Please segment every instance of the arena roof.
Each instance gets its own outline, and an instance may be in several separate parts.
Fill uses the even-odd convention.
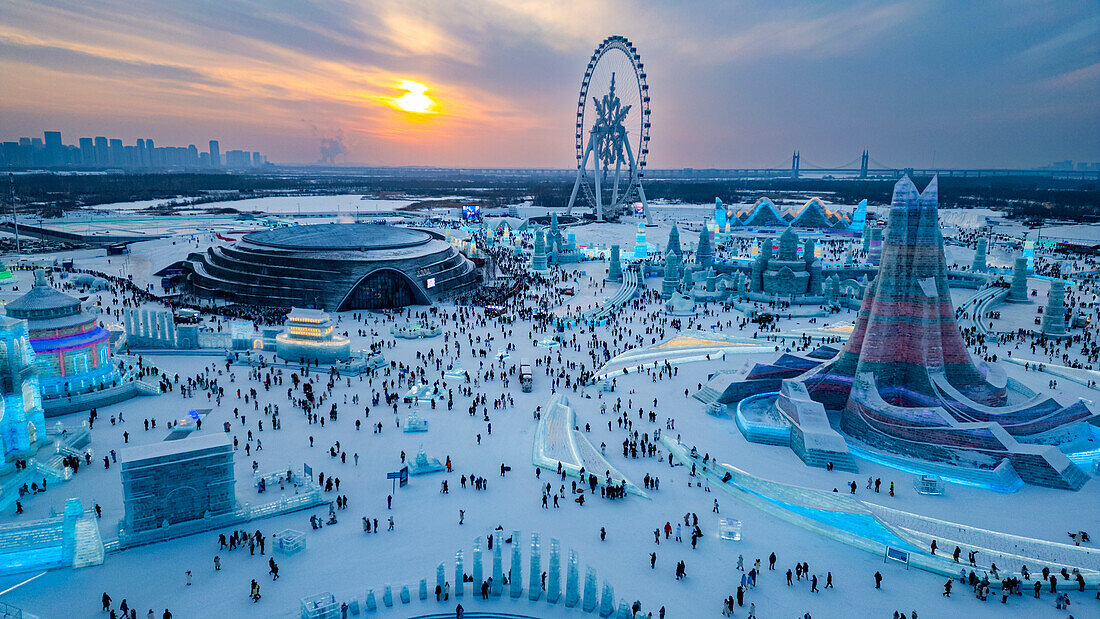
[[[428,243],[433,238],[428,232],[406,228],[374,224],[318,224],[312,225],[293,226],[251,233],[243,237],[250,243],[274,248],[292,250],[380,250],[412,247]]]

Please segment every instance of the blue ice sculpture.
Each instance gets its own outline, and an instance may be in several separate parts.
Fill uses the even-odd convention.
[[[414,410],[407,416],[403,432],[408,433],[427,432],[429,424],[428,421],[418,416]]]
[[[625,599],[620,598],[620,600],[617,614],[616,619],[634,619],[632,611],[632,607],[627,603]]]
[[[491,594],[496,597],[501,597],[503,590],[502,556],[501,541],[497,534],[495,541],[493,552],[493,565]]]
[[[456,554],[455,563],[455,584],[454,594],[456,598],[464,597],[464,583],[463,558],[463,553],[460,549]]]
[[[369,589],[366,596],[365,603],[365,610],[368,612],[376,612],[377,606],[374,591],[373,589]]]
[[[513,598],[519,598],[522,594],[522,560],[520,538],[520,531],[513,531],[512,540],[513,540],[511,558],[511,565],[509,578],[510,588],[510,596]]]
[[[540,579],[541,575],[540,564],[540,555],[541,551],[540,546],[540,535],[532,532],[530,559],[529,592],[529,600],[536,601],[540,598],[542,589]]]
[[[415,458],[410,468],[410,475],[420,475],[443,471],[445,467],[437,458],[428,458],[424,452],[421,445]]]
[[[393,607],[393,598],[392,589],[390,585],[386,584],[384,588],[383,595],[383,604],[387,607]]]
[[[419,600],[424,602],[427,598],[428,591],[427,588],[426,579],[421,579],[419,583]]]
[[[558,602],[561,596],[560,567],[560,542],[555,538],[551,539],[548,573],[547,601],[553,604]]]
[[[570,548],[569,553],[567,567],[567,576],[565,602],[567,607],[572,608],[578,604],[580,598],[579,591],[579,576],[576,552]]]
[[[596,571],[590,566],[586,566],[586,574],[584,588],[584,593],[582,605],[582,609],[586,612],[591,612],[597,607],[597,584]]]
[[[411,597],[408,585],[403,585],[400,594],[400,599],[403,604],[409,604],[411,600]]]
[[[613,587],[605,580],[603,585],[603,589],[601,597],[599,613],[600,617],[607,618],[611,616],[615,610]]]
[[[437,586],[441,589],[445,586],[445,570],[444,563],[441,562],[437,567]]]
[[[474,557],[474,561],[472,578],[474,595],[476,595],[484,581],[483,574],[483,562],[482,557],[483,553],[481,547],[481,537],[475,538],[473,553]]]

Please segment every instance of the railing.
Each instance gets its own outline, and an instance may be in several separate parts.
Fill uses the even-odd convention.
[[[766,480],[713,461],[709,469],[698,472],[720,488],[747,503],[801,527],[866,551],[881,554],[887,546],[911,545],[910,565],[926,571],[954,577],[962,567],[949,556],[935,555],[915,550],[928,547],[931,539],[936,538],[940,547],[947,552],[950,544],[980,551],[983,567],[987,560],[1003,562],[998,566],[1010,574],[1017,565],[1027,564],[1033,570],[1044,565],[1080,569],[1089,587],[1094,589],[1100,580],[1100,572],[1094,569],[1099,559],[1097,550],[994,532],[882,507],[847,496]],[[683,445],[662,437],[661,442],[681,462],[701,464],[702,460],[690,456]],[[719,471],[728,471],[734,475],[727,481],[719,478]],[[952,537],[964,538],[956,541]]]
[[[1014,535],[946,521],[872,504],[866,502],[867,507],[886,523],[899,527],[929,543],[936,538],[938,546],[948,551],[948,543],[966,548],[978,548],[988,557],[994,554],[1001,567],[1008,567],[1014,564],[1040,561],[1054,565],[1100,571],[1100,550],[1093,548]]]

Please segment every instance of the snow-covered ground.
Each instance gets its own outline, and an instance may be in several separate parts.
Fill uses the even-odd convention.
[[[454,610],[451,603],[417,602],[415,584],[424,577],[434,587],[435,566],[446,561],[449,581],[456,550],[465,550],[467,572],[471,571],[473,540],[499,527],[524,534],[524,571],[526,572],[526,535],[537,531],[542,537],[544,570],[551,537],[615,587],[616,598],[640,601],[645,613],[664,607],[670,617],[720,617],[722,599],[734,593],[742,574],[734,569],[739,554],[747,566],[759,557],[765,566],[756,588],[749,591],[735,616],[746,617],[751,602],[758,617],[892,617],[895,610],[922,617],[1066,617],[1054,609],[1053,595],[1013,597],[1005,607],[992,598],[981,603],[962,585],[950,599],[940,596],[944,578],[895,564],[774,518],[725,494],[689,487],[687,470],[668,467],[667,454],[637,459],[622,457],[621,444],[627,433],[616,426],[614,414],[600,415],[601,404],[617,400],[629,411],[634,430],[647,434],[675,419],[675,429],[666,431],[690,446],[765,479],[826,490],[859,481],[859,498],[911,512],[1013,534],[1066,542],[1066,530],[1095,529],[1100,536],[1100,496],[1096,479],[1076,493],[1027,486],[1013,495],[951,485],[943,497],[918,496],[913,490],[913,475],[861,461],[859,475],[807,467],[787,448],[748,443],[731,420],[709,416],[700,402],[687,397],[717,369],[735,369],[745,358],[680,365],[675,379],[656,380],[642,373],[619,378],[616,393],[587,388],[575,393],[561,383],[594,445],[607,444],[607,460],[638,485],[647,473],[661,478],[650,499],[590,500],[581,507],[566,497],[558,509],[542,509],[542,486],[561,484],[530,466],[535,409],[548,401],[553,381],[543,366],[535,368],[533,393],[522,393],[515,381],[505,390],[499,378],[499,364],[469,356],[479,337],[496,336],[489,351],[511,342],[517,349],[503,365],[509,368],[523,357],[547,359],[555,371],[570,362],[591,365],[587,347],[565,345],[550,352],[533,344],[546,336],[523,321],[506,326],[447,322],[451,342],[392,340],[388,320],[372,313],[357,322],[351,313],[341,313],[338,331],[348,331],[355,349],[386,341],[386,360],[424,368],[418,357],[431,349],[446,368],[461,342],[463,369],[497,368],[498,377],[473,390],[487,397],[490,435],[479,405],[475,416],[467,414],[472,399],[455,390],[454,409],[418,407],[419,413],[431,423],[428,433],[403,434],[385,404],[363,409],[382,382],[398,375],[338,382],[332,392],[340,418],[321,427],[290,406],[285,391],[293,367],[284,368],[285,385],[266,391],[235,365],[231,379],[221,358],[157,355],[147,359],[183,381],[209,369],[227,395],[218,407],[203,393],[188,400],[177,390],[154,398],[137,398],[99,411],[90,446],[97,457],[70,481],[26,500],[22,519],[47,517],[71,496],[103,507],[101,531],[108,539],[123,515],[119,466],[104,470],[101,460],[108,452],[122,448],[126,431],[131,445],[164,440],[168,420],[181,417],[191,408],[213,407],[201,432],[218,432],[227,421],[242,449],[236,453],[237,500],[262,503],[273,493],[258,494],[251,483],[253,460],[262,471],[309,465],[317,472],[341,478],[339,494],[349,497],[338,524],[310,530],[309,514],[327,515],[326,508],[248,523],[244,528],[268,535],[289,527],[307,532],[307,551],[292,556],[274,555],[282,571],[277,583],[267,576],[267,556],[250,556],[247,550],[218,551],[217,531],[110,554],[103,566],[0,578],[0,600],[42,617],[106,616],[100,610],[100,595],[107,591],[118,605],[124,597],[143,619],[152,608],[158,618],[166,607],[177,617],[296,617],[300,598],[320,592],[333,592],[338,599],[362,598],[369,587],[379,596],[384,583],[410,584],[413,604],[379,611],[379,616],[402,617]],[[134,276],[136,281],[153,283],[153,272],[212,241],[182,239],[138,243],[129,257],[75,252],[76,267]],[[386,509],[392,483],[384,475],[400,468],[400,452],[412,457],[422,448],[429,456],[454,462],[454,472],[414,477],[394,494],[392,510]],[[579,610],[505,598],[483,602],[468,593],[462,601],[467,610],[493,610],[549,618],[584,614]],[[696,550],[663,537],[656,545],[653,530],[695,512],[705,535]],[[581,245],[618,243],[632,248],[636,229],[633,224],[573,228]],[[648,343],[674,333],[665,319],[628,309],[616,320]],[[805,580],[787,587],[783,575],[795,562],[807,562],[823,586],[826,572],[832,572],[834,588],[811,594]],[[564,332],[565,338],[596,339],[618,350],[627,345],[608,326]],[[743,522],[743,540],[731,543],[717,538],[717,518],[736,518]],[[1044,392],[1049,377],[1005,364],[1006,373]],[[1100,601],[1072,592],[1074,617],[1100,615]],[[601,293],[580,285],[571,303],[584,306],[615,293],[611,284]],[[282,430],[255,426],[267,404],[279,405]],[[393,532],[364,535],[360,517],[377,518],[383,526],[391,515],[396,524]],[[896,483],[896,497],[863,490],[867,475]],[[1069,380],[1059,384],[1058,395],[1065,402],[1095,393]],[[461,488],[459,477],[477,475],[489,480],[485,492]],[[1003,320],[1031,321],[1034,305],[1007,309]],[[668,222],[646,231],[650,242],[662,247],[667,242]],[[27,289],[27,275],[20,272],[17,291],[0,290],[0,300],[11,300]],[[951,246],[949,263],[969,264],[973,253]],[[263,597],[257,605],[247,598],[250,578],[259,580]],[[236,398],[236,388],[257,387],[258,404]],[[246,433],[250,428],[264,449],[245,454]],[[781,328],[796,333],[808,319],[782,321]],[[338,440],[347,462],[329,457],[328,450]],[[576,267],[598,277],[604,267],[597,262]],[[685,561],[688,578],[674,579],[676,561]],[[515,406],[494,410],[493,399],[507,396]],[[638,419],[637,410],[655,411],[658,423]],[[143,419],[157,418],[158,429],[143,430]],[[874,589],[873,573],[884,574],[882,590]],[[767,570],[768,554],[778,555],[775,572]],[[698,237],[681,229],[685,248]],[[367,424],[383,422],[382,435],[371,432]],[[119,303],[104,292],[99,298],[116,309]],[[192,570],[195,584],[186,586],[185,570]],[[3,524],[17,520],[11,512],[0,517]],[[213,556],[220,555],[222,570],[214,571]],[[401,423],[411,406],[399,404]],[[447,479],[451,492],[440,493],[440,483]],[[123,415],[125,422],[110,424],[111,416]],[[656,552],[656,569],[650,569],[650,552]],[[62,420],[78,424],[83,413]],[[506,477],[500,475],[501,464],[512,467]],[[969,291],[952,293],[958,303]],[[234,408],[247,417],[247,424],[234,415]],[[706,318],[736,320],[735,314]],[[775,353],[751,361],[774,360]]]
[[[357,194],[324,196],[285,196],[201,203],[188,208],[204,210],[222,208],[233,208],[245,213],[255,211],[276,215],[331,213],[354,214],[398,209],[412,204],[413,200],[366,199]],[[171,200],[148,200],[142,201],[94,205],[90,208],[99,211],[108,211],[129,212],[172,202]]]

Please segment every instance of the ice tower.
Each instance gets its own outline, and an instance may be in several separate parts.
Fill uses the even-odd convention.
[[[645,259],[648,254],[648,249],[646,237],[646,228],[644,222],[638,224],[636,236],[636,244],[635,244],[633,257],[636,259]]]
[[[994,468],[1006,463],[1027,483],[1078,490],[1088,477],[1055,446],[1076,440],[1085,420],[1097,423],[1098,417],[1080,400],[1066,407],[1007,378],[999,365],[978,367],[972,360],[959,331],[951,304],[937,211],[937,179],[933,179],[921,194],[907,177],[896,183],[888,225],[882,242],[879,272],[865,293],[854,329],[842,352],[830,362],[794,379],[804,385],[811,398],[840,415],[840,430],[873,449],[905,457],[973,468]]]

